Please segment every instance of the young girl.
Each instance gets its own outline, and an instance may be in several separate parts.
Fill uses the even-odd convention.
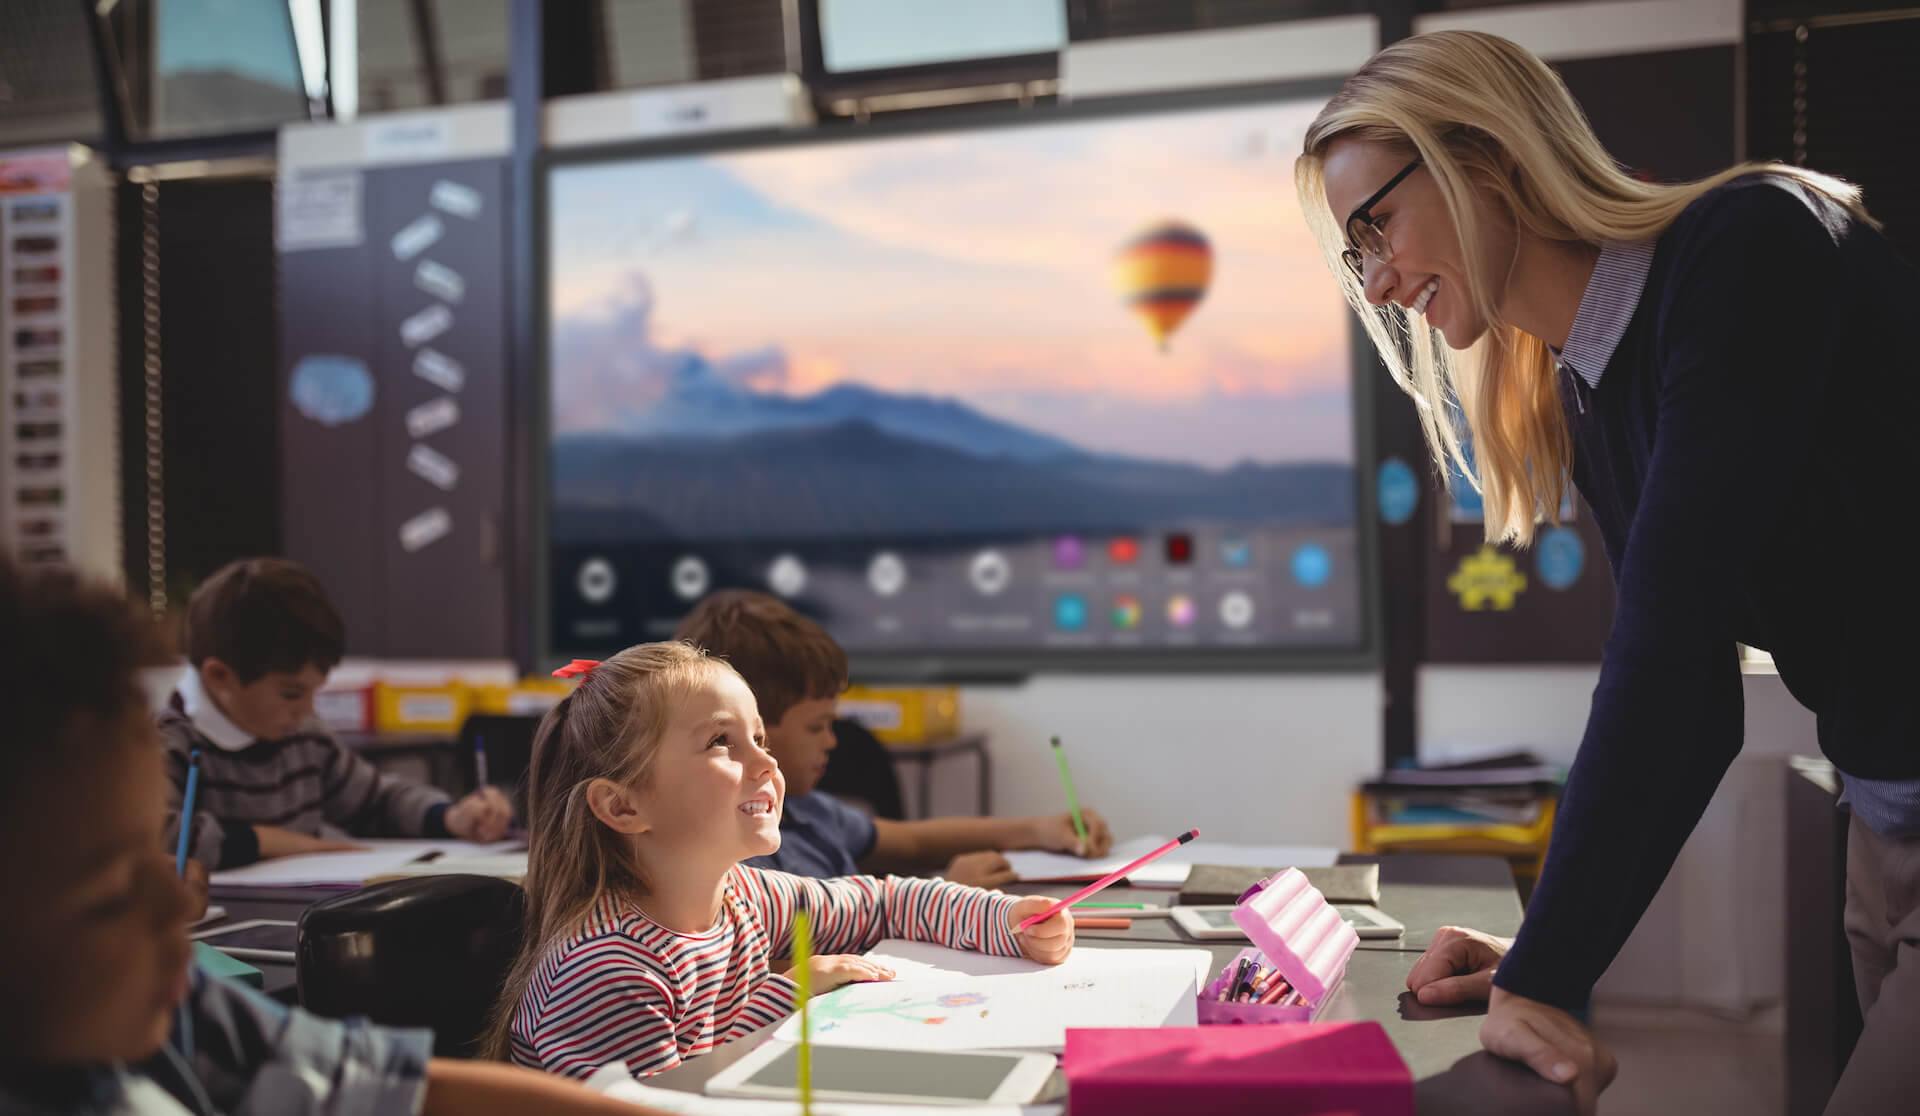
[[[818,880],[745,867],[738,862],[777,850],[785,780],[769,752],[752,693],[733,668],[681,642],[635,646],[588,670],[575,691],[548,713],[536,737],[529,777],[530,852],[526,941],[497,1007],[487,1053],[578,1078],[604,1064],[622,1062],[637,1076],[651,1075],[781,1019],[797,1007],[797,984],[773,964],[790,955],[793,912],[808,909],[819,953],[810,963],[814,987],[823,992],[852,981],[892,979],[892,972],[855,954],[890,936],[1054,964],[1066,958],[1074,939],[1065,911],[1020,933],[1015,924],[1053,903],[1042,897],[1020,899],[940,881],[861,877]]]
[[[11,867],[9,903],[0,934],[0,1112],[12,1116],[214,1115],[399,1116],[541,1112],[630,1116],[646,1111],[563,1080],[516,1067],[431,1058],[431,1033],[321,1019],[190,968],[189,894],[160,838],[167,781],[139,670],[172,661],[145,607],[63,570],[26,574],[0,558],[0,707],[8,711],[9,729],[0,736],[0,848],[32,850]]]

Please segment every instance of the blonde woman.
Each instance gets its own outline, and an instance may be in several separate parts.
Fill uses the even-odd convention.
[[[1492,35],[1442,31],[1384,49],[1346,83],[1309,129],[1296,171],[1299,193],[1335,274],[1392,372],[1417,403],[1436,464],[1461,460],[1460,434],[1469,433],[1490,537],[1525,546],[1571,482],[1595,515],[1616,580],[1616,611],[1583,740],[1568,781],[1551,852],[1518,937],[1510,943],[1468,930],[1442,930],[1407,982],[1426,1004],[1488,999],[1483,1044],[1571,1087],[1586,1112],[1615,1069],[1576,1015],[1657,890],[1742,742],[1743,710],[1735,641],[1771,649],[1789,690],[1817,714],[1820,746],[1842,772],[1852,808],[1846,920],[1866,1029],[1827,1110],[1831,1113],[1907,1112],[1920,1092],[1920,878],[1920,688],[1907,679],[1909,641],[1920,629],[1920,589],[1888,527],[1912,500],[1910,426],[1920,401],[1920,366],[1905,333],[1920,311],[1920,274],[1883,240],[1852,186],[1792,166],[1751,164],[1677,187],[1636,181],[1609,158],[1557,76],[1531,53]]]

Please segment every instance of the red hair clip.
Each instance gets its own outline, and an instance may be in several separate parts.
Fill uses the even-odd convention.
[[[574,659],[567,665],[553,671],[551,676],[561,679],[568,679],[584,675],[599,665],[601,661]]]

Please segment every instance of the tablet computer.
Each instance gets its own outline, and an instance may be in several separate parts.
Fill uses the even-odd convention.
[[[189,936],[236,958],[294,963],[297,939],[297,924],[291,921],[272,919],[253,919],[194,932]]]
[[[811,1085],[814,1100],[933,1105],[1023,1104],[1035,1098],[1053,1071],[1056,1059],[1046,1054],[930,1051],[815,1045],[812,1050]],[[711,1095],[789,1099],[797,1097],[798,1045],[770,1040],[711,1078],[705,1089]]]

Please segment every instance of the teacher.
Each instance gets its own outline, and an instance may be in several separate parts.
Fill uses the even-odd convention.
[[[1526,546],[1572,482],[1593,512],[1616,580],[1616,607],[1584,736],[1565,786],[1556,833],[1517,939],[1443,930],[1407,981],[1425,1004],[1487,998],[1483,1045],[1571,1088],[1583,1113],[1614,1074],[1613,1059],[1579,1021],[1593,988],[1648,905],[1742,744],[1743,708],[1735,641],[1770,650],[1791,693],[1817,715],[1819,746],[1841,771],[1851,812],[1845,920],[1865,1029],[1826,1111],[1851,1115],[1912,1110],[1920,1078],[1920,687],[1911,676],[1911,639],[1920,632],[1920,577],[1888,525],[1913,502],[1912,424],[1920,408],[1920,361],[1906,332],[1920,314],[1920,275],[1879,233],[1852,185],[1790,165],[1749,163],[1683,186],[1640,182],[1611,160],[1557,75],[1528,51],[1493,35],[1455,31],[1416,36],[1379,52],[1341,88],[1309,128],[1295,174],[1301,200],[1336,277],[1393,375],[1415,400],[1436,466],[1460,461],[1467,434],[1491,540]]]

